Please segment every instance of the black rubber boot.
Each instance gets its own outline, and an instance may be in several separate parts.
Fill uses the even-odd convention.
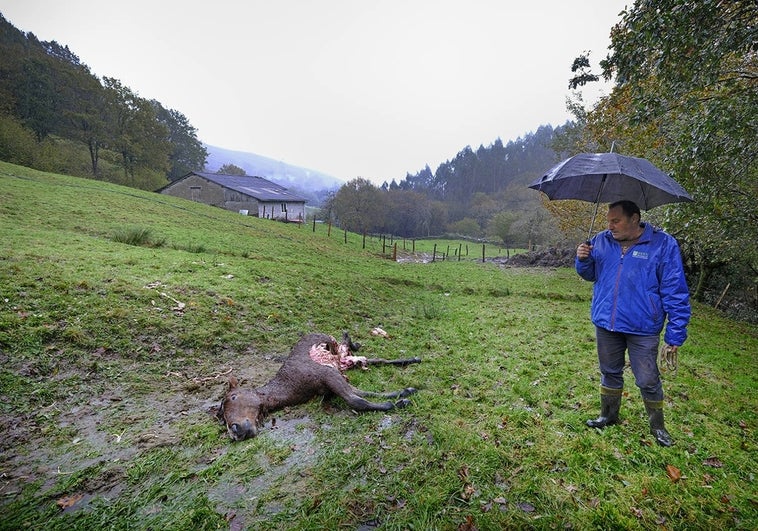
[[[673,440],[664,425],[663,401],[649,401],[645,400],[644,403],[649,420],[650,432],[655,438],[658,444],[665,447],[669,447],[673,445]]]
[[[619,389],[606,388],[601,386],[601,410],[599,418],[587,420],[586,425],[592,428],[603,428],[607,426],[619,423],[619,412],[621,403],[621,399],[623,390]]]

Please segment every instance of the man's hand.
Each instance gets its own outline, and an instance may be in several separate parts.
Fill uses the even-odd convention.
[[[583,261],[589,258],[593,246],[586,243],[583,243],[578,246],[576,254],[577,258],[581,261]]]

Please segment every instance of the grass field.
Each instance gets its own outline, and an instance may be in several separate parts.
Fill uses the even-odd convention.
[[[756,410],[758,336],[752,328],[695,304],[688,342],[681,351],[678,375],[665,377],[667,425],[677,444],[671,448],[659,448],[648,433],[643,405],[629,372],[622,407],[622,424],[600,432],[586,428],[583,421],[597,415],[599,382],[589,310],[591,288],[570,269],[517,269],[481,262],[481,247],[465,259],[431,263],[395,262],[382,255],[382,242],[339,232],[256,219],[173,198],[88,180],[47,174],[0,162],[0,529],[384,529],[758,529]],[[344,329],[363,345],[362,353],[374,357],[421,356],[422,363],[404,368],[380,367],[350,373],[351,384],[373,390],[419,387],[408,409],[356,415],[340,401],[317,401],[277,412],[257,439],[232,444],[208,411],[221,400],[230,372],[249,387],[264,384],[302,333],[316,331],[339,335]],[[391,334],[389,340],[369,334],[377,325]]]

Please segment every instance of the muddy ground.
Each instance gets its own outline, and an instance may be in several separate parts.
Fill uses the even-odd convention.
[[[181,448],[190,461],[189,473],[199,475],[228,453],[234,444],[243,445],[251,442],[232,443],[215,416],[215,410],[226,391],[228,376],[232,371],[244,387],[252,388],[268,381],[280,367],[283,356],[264,356],[253,353],[234,357],[234,364],[219,365],[214,374],[165,373],[159,382],[150,382],[148,389],[136,390],[137,383],[130,377],[129,388],[117,386],[84,398],[75,396],[69,401],[51,403],[35,411],[20,412],[1,410],[0,419],[0,509],[27,494],[22,491],[33,485],[40,485],[33,496],[44,504],[55,500],[62,513],[90,510],[93,499],[112,501],[123,495],[130,496],[129,477],[138,462],[156,448]],[[310,469],[324,450],[319,434],[329,433],[329,423],[318,425],[301,405],[277,412],[268,418],[259,439],[264,438],[270,446],[287,449],[285,458],[272,461],[262,452],[254,454],[256,461],[249,464],[251,475],[246,478],[223,477],[207,483],[206,496],[233,529],[241,529],[282,510],[285,502],[311,500],[306,488]],[[219,443],[210,452],[187,443],[193,431],[202,432]],[[322,405],[330,421],[353,412],[324,401]],[[376,413],[376,426],[378,431],[394,424],[397,419],[391,415]],[[287,498],[266,495],[271,487],[281,488],[282,481],[286,482]],[[84,476],[71,489],[64,488],[66,478]],[[140,507],[147,516],[161,507]],[[86,382],[87,375],[82,373],[79,377]]]

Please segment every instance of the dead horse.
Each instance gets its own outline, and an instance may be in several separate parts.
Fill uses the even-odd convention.
[[[359,411],[386,411],[398,407],[404,407],[410,403],[406,397],[416,392],[415,388],[408,387],[394,392],[376,393],[361,390],[349,384],[342,371],[355,365],[388,364],[403,366],[422,361],[417,357],[396,360],[372,359],[352,355],[361,346],[351,342],[349,336],[345,331],[342,343],[338,343],[334,337],[326,334],[314,333],[303,336],[292,349],[275,376],[266,384],[252,390],[241,389],[237,379],[232,375],[229,380],[229,388],[216,413],[217,418],[225,425],[232,440],[237,441],[255,437],[268,414],[285,407],[304,403],[317,396],[339,396],[353,409]],[[374,397],[400,400],[379,402],[368,401],[365,397]]]

